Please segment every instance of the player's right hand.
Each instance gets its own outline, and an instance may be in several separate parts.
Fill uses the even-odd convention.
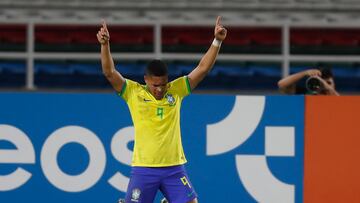
[[[103,45],[108,44],[110,39],[109,30],[108,32],[107,26],[105,20],[104,21],[103,19],[102,26],[98,32],[97,34],[97,38],[100,44]]]

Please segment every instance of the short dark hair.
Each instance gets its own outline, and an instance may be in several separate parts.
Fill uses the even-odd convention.
[[[325,79],[332,78],[333,78],[333,73],[331,68],[329,67],[319,67],[319,69],[321,73],[321,77]]]
[[[157,59],[153,59],[155,60],[150,61],[146,68],[145,73],[146,75],[151,76],[166,76],[168,74],[168,70],[167,65],[162,61]]]

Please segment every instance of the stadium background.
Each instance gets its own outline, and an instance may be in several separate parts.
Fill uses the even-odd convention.
[[[124,194],[108,185],[96,184],[90,191],[74,193],[65,192],[51,186],[43,176],[43,170],[40,166],[40,151],[47,137],[56,129],[69,125],[83,126],[94,131],[105,144],[105,149],[109,153],[111,135],[105,127],[96,128],[99,117],[85,112],[107,112],[99,115],[118,117],[113,111],[126,112],[126,107],[111,92],[110,86],[101,73],[98,42],[95,35],[103,18],[107,21],[111,37],[111,46],[117,69],[127,77],[141,82],[147,59],[162,58],[169,64],[170,79],[189,73],[209,46],[213,37],[213,26],[216,15],[223,15],[223,23],[229,30],[229,35],[223,44],[219,58],[213,69],[194,94],[184,105],[185,121],[184,145],[188,152],[190,175],[204,203],[219,202],[226,195],[226,202],[281,202],[282,195],[261,201],[257,199],[235,172],[234,154],[264,154],[274,176],[289,184],[295,185],[295,202],[359,202],[359,166],[358,162],[359,126],[359,96],[323,97],[316,98],[306,97],[267,96],[261,122],[250,135],[253,141],[239,143],[231,152],[222,156],[208,156],[211,130],[207,131],[207,126],[226,117],[236,102],[235,95],[262,95],[277,94],[277,80],[286,75],[320,65],[330,65],[333,69],[338,91],[344,95],[357,95],[360,90],[360,12],[360,0],[202,0],[190,1],[140,0],[128,1],[108,0],[104,1],[76,0],[69,1],[35,0],[0,0],[0,125],[4,125],[0,134],[0,202],[19,202],[26,201],[47,202],[54,195],[55,202],[100,202],[101,193],[107,196],[101,199],[107,202],[120,198]],[[23,186],[11,191],[4,190],[7,175],[11,174],[23,160],[9,160],[6,149],[17,148],[4,131],[8,125],[23,130],[35,146],[34,168],[23,167],[33,173],[33,177]],[[263,130],[267,125],[282,126],[295,126],[294,151],[299,151],[283,161],[267,157],[265,149],[266,134]],[[65,149],[62,169],[72,174],[78,174],[86,168],[87,154],[83,148],[71,145]],[[205,101],[210,101],[223,107],[209,105],[208,109],[219,109],[210,115],[200,111],[197,115],[189,110],[197,107]],[[107,170],[129,173],[127,165],[113,163],[105,168],[108,177],[101,177],[102,184],[112,174]],[[130,118],[120,118],[107,127],[113,133],[129,124]],[[210,177],[228,167],[234,172],[222,175],[220,179]],[[76,168],[77,162],[67,162],[67,157],[78,157],[82,167]],[[194,128],[188,120],[199,123],[198,131],[186,130]],[[109,102],[108,108],[94,107],[102,102]],[[244,109],[243,115],[251,115],[252,111]],[[199,137],[196,143],[191,142],[194,135]],[[89,98],[99,102],[86,103]],[[286,115],[277,117],[267,114]],[[211,121],[203,120],[207,115]],[[212,179],[215,186],[210,188]],[[234,127],[226,130],[236,131]],[[234,122],[241,122],[233,118]]]

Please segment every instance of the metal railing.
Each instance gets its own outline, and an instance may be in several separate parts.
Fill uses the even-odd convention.
[[[282,54],[220,54],[217,60],[246,61],[265,61],[278,62],[282,63],[282,77],[289,75],[289,67],[291,62],[308,62],[313,61],[336,62],[360,62],[360,56],[354,55],[341,55],[337,56],[315,55],[292,55],[290,52],[290,29],[298,27],[331,28],[347,28],[360,27],[360,25],[353,22],[344,23],[318,24],[309,22],[295,23],[261,22],[256,24],[232,22],[229,21],[224,24],[231,26],[240,26],[277,27],[282,29]],[[42,25],[46,24],[57,25],[65,24],[92,25],[97,25],[97,22],[90,20],[82,20],[72,21],[66,20],[50,21],[42,20],[27,20],[29,21],[18,20],[8,21],[4,22],[0,20],[0,24],[27,24],[27,47],[26,52],[0,52],[0,58],[5,59],[25,59],[27,64],[26,75],[26,88],[30,90],[35,88],[34,81],[34,61],[37,59],[96,59],[100,60],[100,53],[72,53],[36,52],[34,48],[35,44],[34,33],[36,25]],[[120,22],[109,21],[109,25],[149,25],[154,26],[154,49],[152,53],[113,53],[113,58],[118,60],[131,59],[154,59],[152,58],[167,59],[198,60],[202,57],[204,53],[188,54],[190,53],[164,53],[161,49],[161,32],[162,26],[171,25],[204,25],[213,26],[213,20],[193,22],[179,21],[171,21],[166,19],[161,21],[150,21],[136,20]]]

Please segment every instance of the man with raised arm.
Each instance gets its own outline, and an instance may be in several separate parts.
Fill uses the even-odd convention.
[[[189,75],[180,77],[170,82],[168,80],[168,72],[166,64],[160,60],[152,60],[146,68],[144,79],[146,84],[143,85],[129,79],[124,78],[115,68],[110,49],[110,34],[104,21],[97,34],[97,38],[101,45],[101,60],[103,73],[120,97],[124,99],[129,107],[135,130],[135,142],[133,152],[131,175],[127,191],[125,203],[152,203],[158,190],[160,190],[170,203],[198,203],[197,196],[183,165],[187,162],[184,153],[181,140],[180,119],[180,109],[183,98],[189,95],[194,88],[200,83],[212,68],[215,62],[222,42],[226,37],[227,31],[220,23],[221,17],[217,17],[214,32],[214,39],[210,47],[199,63]]]

